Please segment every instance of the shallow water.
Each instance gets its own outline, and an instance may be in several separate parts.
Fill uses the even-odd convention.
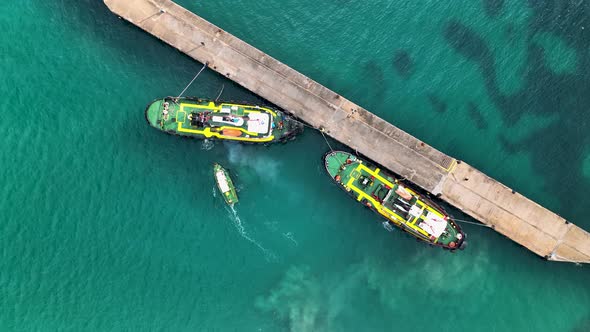
[[[203,142],[168,136],[146,126],[142,108],[155,97],[179,93],[202,66],[113,15],[98,0],[8,1],[0,3],[0,23],[6,28],[0,38],[2,139],[1,238],[0,301],[3,309],[0,330],[29,331],[146,331],[243,330],[277,331],[442,330],[587,331],[590,327],[590,290],[587,267],[545,262],[501,235],[479,226],[465,225],[471,246],[456,255],[426,247],[401,232],[384,230],[375,214],[354,204],[325,176],[320,157],[329,149],[320,134],[310,131],[287,145],[265,147]],[[439,149],[473,165],[588,230],[586,214],[590,186],[589,97],[590,4],[586,1],[475,1],[471,2],[407,1],[232,1],[201,2],[182,0],[184,6]],[[223,98],[260,103],[262,99],[207,70],[186,94],[205,97],[216,96],[224,85]],[[210,167],[216,161],[231,169],[239,188],[240,202],[232,212],[215,193]]]

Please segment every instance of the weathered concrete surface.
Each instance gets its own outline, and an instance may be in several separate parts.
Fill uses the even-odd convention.
[[[461,163],[424,143],[298,72],[174,3],[168,0],[103,0],[113,12],[197,60],[255,93],[290,112],[316,127],[323,127],[328,135],[345,144],[434,194],[440,194],[445,200],[486,224],[494,225],[495,229],[539,255],[550,259],[581,262],[590,262],[590,234],[571,224],[566,224],[565,220],[481,173],[465,163]]]
[[[590,263],[590,234],[559,216],[523,196],[470,166],[465,163],[459,163],[443,181],[441,198],[464,211],[464,212],[488,225],[492,225],[494,229],[539,255],[552,260]]]

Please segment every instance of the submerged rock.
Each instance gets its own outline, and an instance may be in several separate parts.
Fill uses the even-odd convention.
[[[433,109],[438,113],[445,113],[447,110],[447,106],[445,102],[440,98],[434,94],[430,93],[427,97]]]
[[[399,50],[394,53],[393,59],[393,65],[396,71],[403,79],[407,79],[413,74],[414,68],[414,62],[410,55],[407,51],[403,50]]]
[[[469,102],[467,106],[468,106],[468,112],[470,117],[475,123],[477,128],[481,130],[486,129],[488,128],[488,124],[485,118],[481,113],[479,110],[478,105],[473,102]]]
[[[446,40],[457,52],[471,60],[482,61],[489,57],[490,53],[489,49],[484,40],[471,29],[462,23],[456,20],[452,20],[446,24],[444,31],[444,36]]]

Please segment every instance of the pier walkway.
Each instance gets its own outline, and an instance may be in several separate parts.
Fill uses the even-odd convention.
[[[326,134],[436,195],[538,255],[549,260],[586,263],[590,263],[590,234],[477,170],[469,165],[446,155],[275,59],[169,0],[103,0],[111,11],[202,63],[207,63],[209,67],[253,92],[295,115],[317,128],[324,128]]]

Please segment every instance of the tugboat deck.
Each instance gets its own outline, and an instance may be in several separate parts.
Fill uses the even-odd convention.
[[[202,134],[208,137],[224,137],[221,133],[211,131],[209,127],[199,130],[189,128],[184,124],[191,120],[188,115],[195,111],[211,111],[213,115],[212,119],[208,123],[213,127],[217,127],[221,130],[230,129],[238,130],[249,137],[236,137],[231,139],[246,141],[262,141],[266,142],[274,140],[274,136],[270,135],[264,137],[260,134],[272,133],[272,128],[270,128],[270,117],[267,121],[267,128],[264,132],[256,131],[249,131],[249,126],[247,121],[236,122],[232,123],[229,121],[223,121],[222,117],[228,113],[222,113],[223,108],[227,108],[233,106],[230,104],[221,104],[217,106],[212,102],[207,105],[201,105],[186,103],[180,103],[180,107],[178,111],[177,122],[177,130],[181,132]],[[245,109],[248,106],[240,105],[234,105],[239,107],[237,111],[229,109],[231,115],[242,116],[251,114],[255,111]],[[276,116],[276,113],[269,109],[264,108],[265,111]]]
[[[426,201],[416,192],[391,176],[385,174],[377,167],[371,165],[345,152],[337,151],[326,154],[325,165],[328,172],[342,187],[346,191],[359,202],[363,202],[366,206],[370,207],[397,226],[407,231],[417,237],[427,242],[447,246],[457,239],[458,229],[446,221],[448,216],[431,203]],[[434,230],[428,226],[431,218],[441,221],[445,219],[446,228]],[[453,246],[460,243],[454,242]]]
[[[285,141],[302,131],[303,127],[300,123],[278,111],[265,107],[228,103],[220,103],[192,98],[173,98],[169,97],[151,102],[146,109],[146,119],[151,126],[166,132],[184,136],[194,137],[203,139],[208,138],[255,143],[267,143],[275,141]]]

